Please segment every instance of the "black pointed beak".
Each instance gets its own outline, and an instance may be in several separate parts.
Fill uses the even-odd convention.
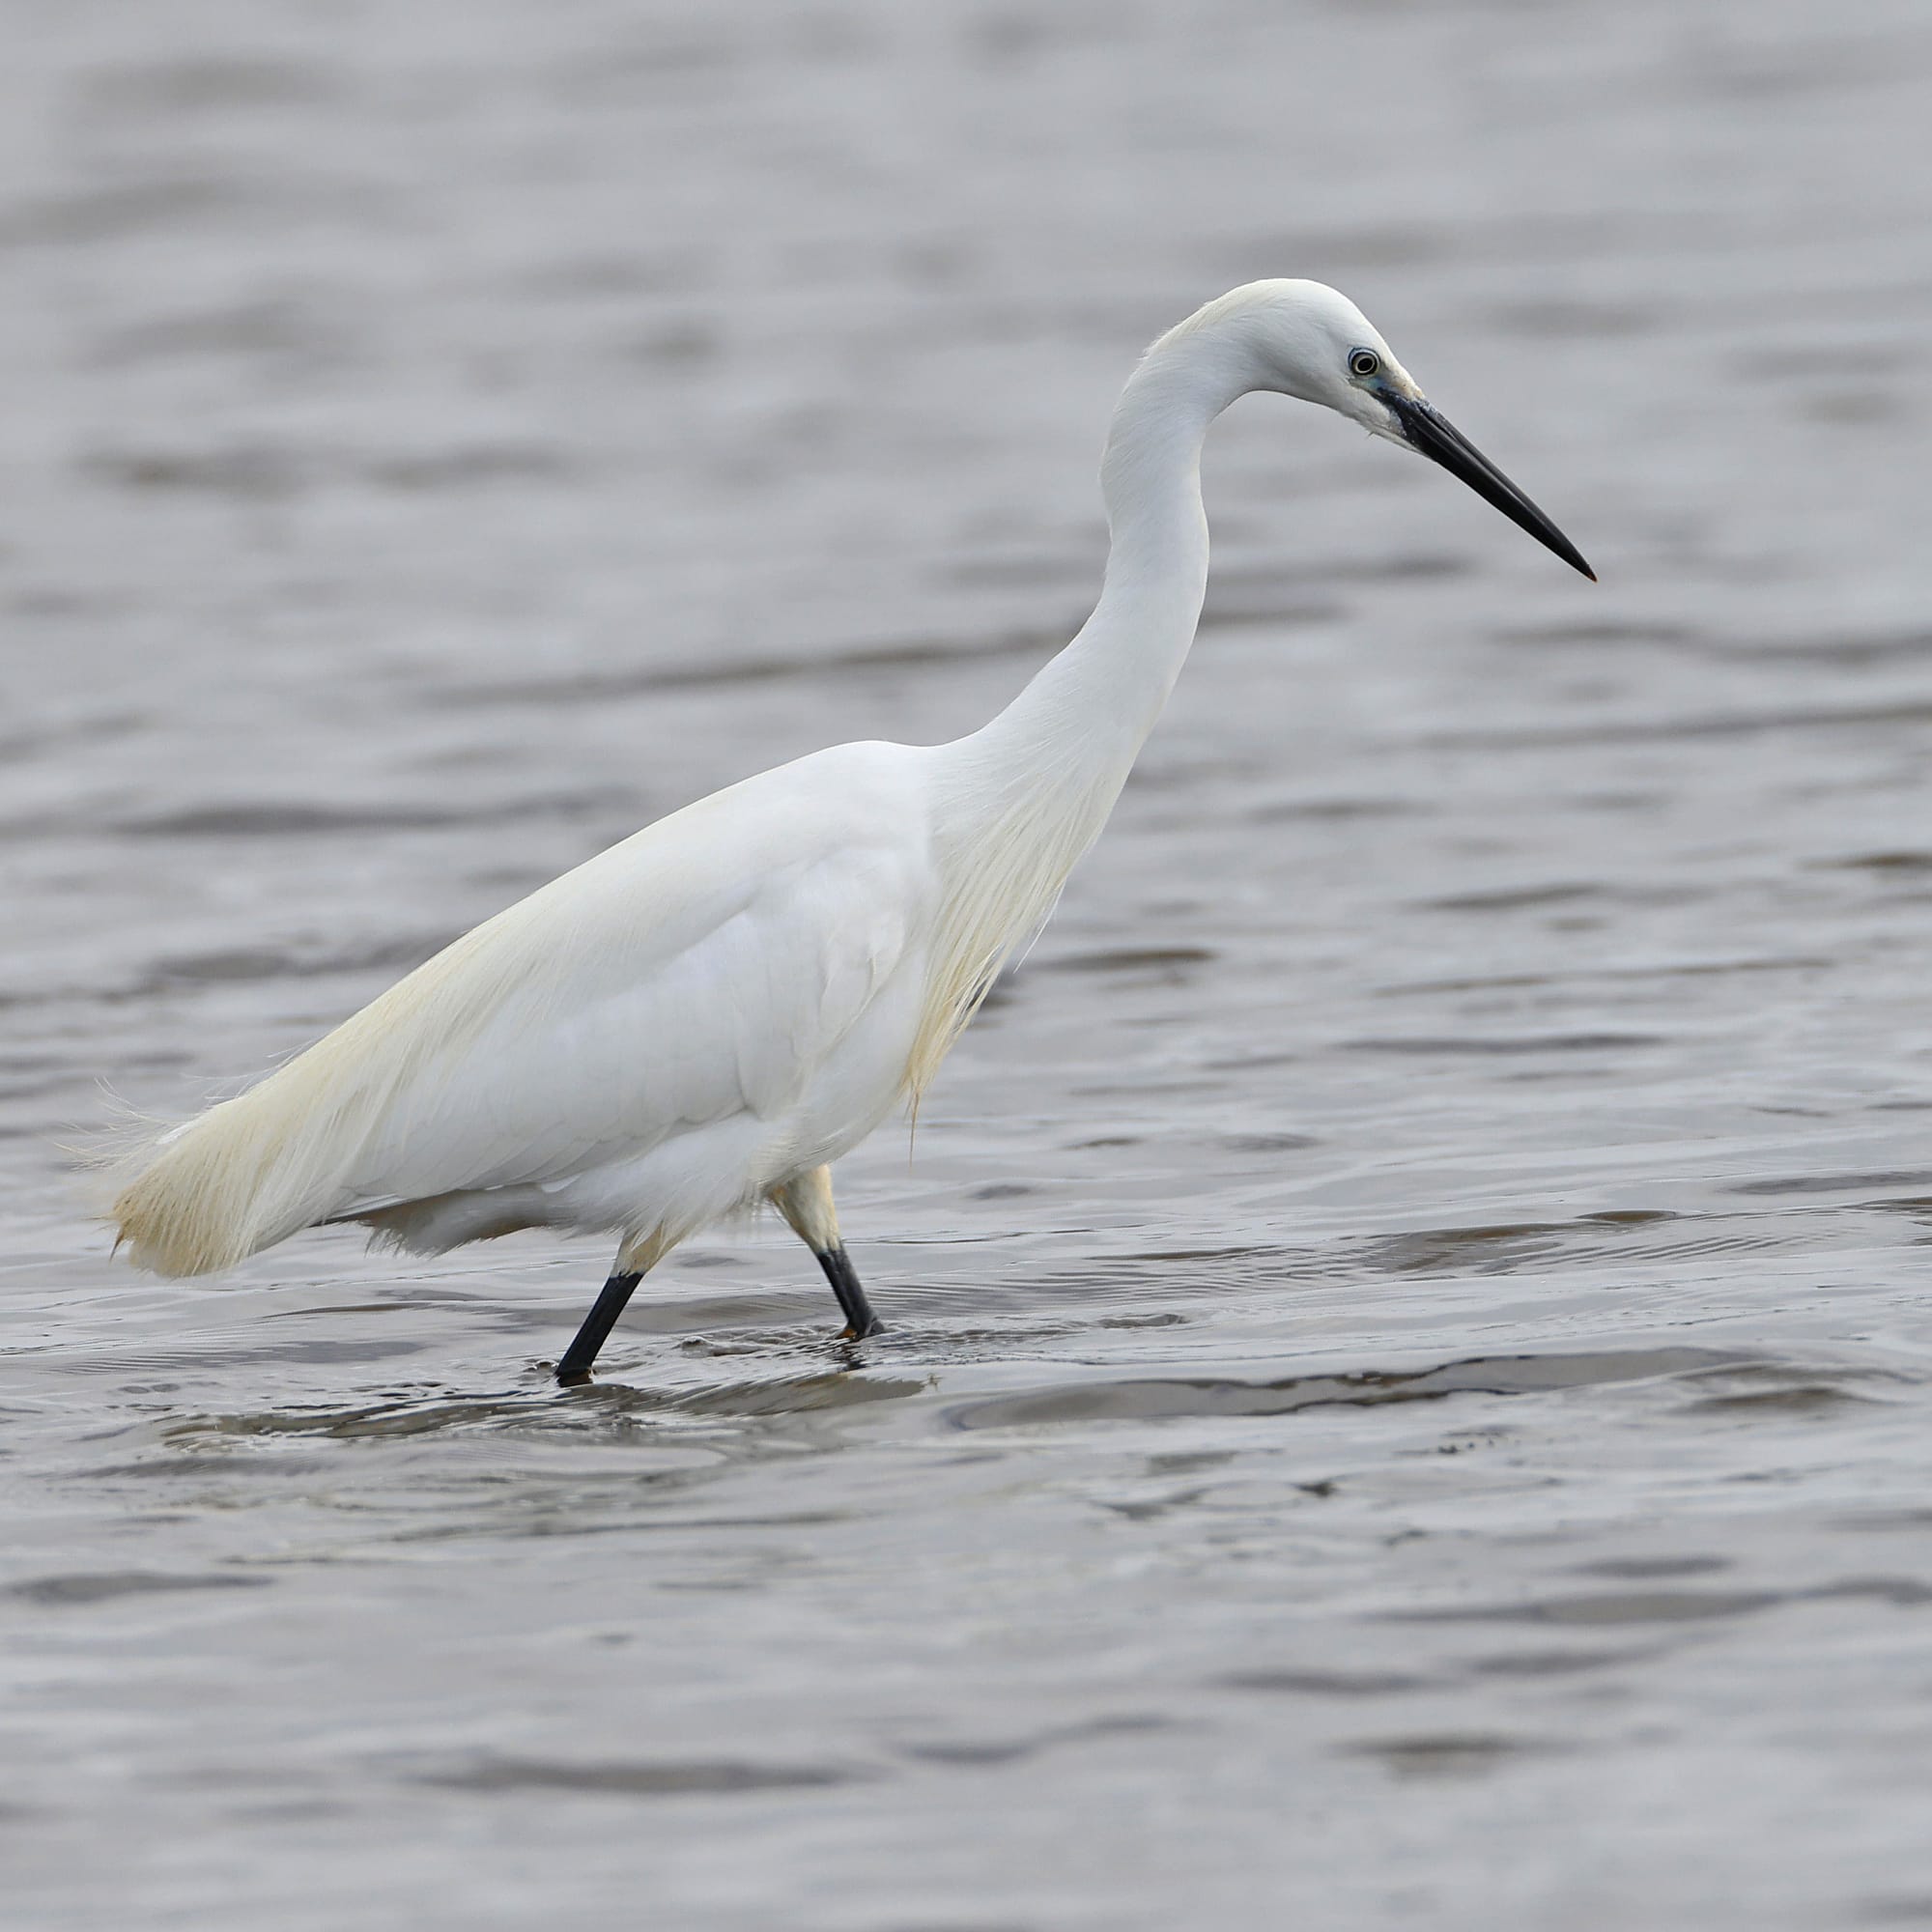
[[[1384,397],[1406,439],[1416,449],[1443,467],[1574,568],[1595,582],[1596,575],[1579,553],[1547,516],[1513,482],[1483,456],[1442,414],[1424,399],[1388,394]]]

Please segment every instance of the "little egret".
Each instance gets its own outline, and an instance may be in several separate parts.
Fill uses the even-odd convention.
[[[819,1260],[855,1338],[878,1325],[839,1235],[829,1169],[901,1103],[916,1103],[998,974],[1047,920],[1070,869],[1097,837],[1191,647],[1209,565],[1198,461],[1208,423],[1240,395],[1264,390],[1321,405],[1443,466],[1584,576],[1595,574],[1546,516],[1435,410],[1357,307],[1332,289],[1306,280],[1264,280],[1215,299],[1152,344],[1114,410],[1101,473],[1111,542],[1099,603],[1075,638],[984,727],[942,746],[846,743],[749,779],[654,823],[476,927],[258,1084],[154,1139],[133,1156],[111,1213],[135,1264],[177,1277],[221,1269],[316,1224],[356,1221],[398,1247],[428,1254],[531,1227],[616,1234],[620,1245],[602,1293],[555,1370],[559,1381],[582,1381],[643,1273],[704,1225],[769,1201]]]

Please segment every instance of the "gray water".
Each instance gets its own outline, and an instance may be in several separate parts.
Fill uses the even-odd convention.
[[[1923,988],[1932,940],[1932,572],[1925,555],[1932,26],[1921,4],[1321,5],[320,5],[98,0],[13,25],[0,73],[0,607],[7,612],[0,815],[8,913],[0,1094],[0,1909],[9,1927],[506,1928],[548,1922],[932,1932],[1137,1927],[1800,1928],[1932,1923],[1932,1040]],[[1092,470],[1110,399],[1142,342],[1222,287],[1270,272],[1322,276],[1358,298],[1445,410],[1552,511],[1603,575],[1592,589],[1440,473],[1303,410],[1251,400],[1217,429],[1207,469],[1217,570],[1196,655],[1104,841],[907,1133],[889,1127],[840,1169],[845,1228],[891,1332],[850,1351],[810,1257],[775,1228],[720,1230],[652,1278],[586,1390],[547,1379],[608,1257],[535,1236],[405,1265],[315,1233],[215,1283],[156,1284],[112,1263],[57,1142],[105,1117],[96,1082],[170,1114],[314,1037],[461,929],[665,809],[831,740],[949,737],[985,717],[1082,617],[1104,551]]]

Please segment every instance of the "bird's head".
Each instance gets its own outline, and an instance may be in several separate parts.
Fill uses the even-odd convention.
[[[1251,283],[1210,303],[1163,341],[1189,337],[1216,343],[1238,389],[1274,391],[1329,408],[1372,432],[1436,462],[1587,578],[1596,576],[1582,556],[1547,516],[1432,406],[1376,328],[1352,302],[1333,289],[1314,281],[1284,279]]]

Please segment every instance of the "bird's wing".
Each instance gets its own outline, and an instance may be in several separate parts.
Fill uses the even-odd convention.
[[[650,827],[475,929],[310,1051],[347,1053],[367,1068],[359,1146],[342,1167],[335,1215],[441,1193],[557,1179],[735,1114],[781,1119],[922,935],[932,896],[924,807],[906,747],[845,746],[747,781]]]

